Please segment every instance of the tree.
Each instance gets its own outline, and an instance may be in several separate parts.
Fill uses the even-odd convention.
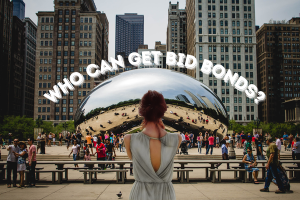
[[[75,132],[75,130],[74,121],[68,121],[66,122],[67,126],[66,131],[71,132]],[[55,133],[59,133],[65,130],[64,125],[63,127],[64,123],[63,121],[63,123],[59,123],[58,125],[54,127],[54,131]]]
[[[28,138],[29,137],[33,137],[34,131],[34,122],[32,118],[26,118],[24,115],[23,117],[19,116],[15,116],[11,115],[12,116],[4,116],[2,124],[0,126],[0,131],[4,138],[8,138],[8,133],[12,133],[13,134],[13,138],[17,138],[20,140],[24,140]]]
[[[48,121],[43,121],[43,122],[40,126],[40,128],[43,128],[43,130],[45,133],[54,132],[54,130],[53,123]],[[35,121],[35,128],[39,127],[38,126]]]

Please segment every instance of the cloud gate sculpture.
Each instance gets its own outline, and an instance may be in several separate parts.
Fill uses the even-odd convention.
[[[93,89],[82,101],[75,115],[75,127],[80,128],[83,135],[89,132],[93,135],[97,135],[112,131],[114,134],[138,132],[143,118],[138,113],[139,102],[144,94],[149,90],[155,90],[161,93],[164,97],[168,107],[163,119],[167,131],[174,132],[193,132],[197,136],[200,132],[204,133],[205,131],[222,136],[227,133],[228,122],[226,109],[216,94],[204,84],[189,76],[181,73],[169,70],[156,68],[147,68],[128,71],[120,74],[103,82]]]

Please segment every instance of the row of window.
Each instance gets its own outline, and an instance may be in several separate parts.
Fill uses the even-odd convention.
[[[67,46],[69,45],[69,41],[63,41],[63,45],[64,44],[63,46]],[[62,46],[62,41],[57,41],[57,46]],[[75,41],[72,41],[70,42],[71,46],[75,46]]]
[[[252,15],[250,14],[244,13],[244,19],[251,19],[252,17]],[[220,13],[220,18],[228,18],[228,13]],[[240,14],[238,13],[232,13],[232,18],[240,18]],[[208,13],[208,17],[211,18],[216,18],[216,13]],[[202,18],[202,12],[199,12],[198,15],[199,18]]]
[[[65,2],[65,6],[69,6],[71,4],[69,2]],[[61,6],[64,6],[64,2],[59,2],[60,7]],[[72,2],[71,5],[74,6],[75,6],[75,2]]]
[[[69,25],[65,25],[64,28],[65,31],[68,31],[69,29]],[[59,25],[58,28],[59,32],[60,31],[64,30],[61,28],[64,26]],[[72,25],[71,28],[71,30],[75,30],[75,25]]]
[[[208,52],[215,52],[217,51],[217,47],[215,46],[209,46],[208,48]],[[232,48],[233,52],[241,52],[241,47],[239,46],[235,47],[237,46],[233,46]],[[251,53],[253,52],[253,48],[251,47],[247,47],[247,46],[243,49],[245,49],[245,53],[249,53],[247,52]],[[228,52],[228,48],[229,50],[228,46],[221,46],[221,52]],[[199,52],[203,52],[203,50],[202,46],[199,46]]]
[[[49,56],[47,55],[52,56],[52,51],[47,52],[49,51],[40,51],[40,56]]]
[[[64,38],[69,38],[69,34],[67,33],[65,33],[64,36]],[[62,38],[63,33],[62,35],[62,33],[58,33],[58,38]],[[75,33],[71,33],[71,38],[75,38]]]
[[[65,15],[70,15],[70,10],[64,10],[65,12],[64,11]],[[71,10],[71,15],[76,15],[76,10]],[[63,10],[58,10],[58,14],[61,15],[63,15]]]
[[[208,11],[212,11],[210,10],[214,11],[216,10],[216,6],[214,5],[208,5]],[[220,11],[228,11],[228,7],[226,6],[221,5],[220,7]],[[231,12],[232,11],[240,11],[239,6],[232,6]],[[244,6],[244,11],[248,11],[251,12],[251,6]],[[202,5],[198,5],[198,10],[202,10]]]
[[[52,64],[52,59],[40,59],[40,64]]]
[[[48,22],[53,23],[53,17],[49,18],[49,17],[44,18],[43,16],[41,19],[41,23],[50,23]]]
[[[43,46],[53,46],[53,42],[51,41],[40,41],[40,45]]]
[[[209,80],[209,86],[218,86],[217,81],[218,80]],[[222,86],[229,86],[229,82],[227,83],[226,84],[223,80],[221,83],[222,83]],[[253,78],[253,72],[250,72],[250,77],[251,76],[250,78]],[[225,89],[222,89],[222,94],[225,94]],[[237,94],[237,90],[235,88],[234,90],[234,94]],[[201,71],[200,76],[201,77],[203,77],[203,73]],[[237,72],[239,76],[241,76],[241,72]],[[248,73],[248,79],[249,77],[249,72],[247,72],[246,73],[246,77],[247,75],[247,73]],[[241,94],[241,92],[238,93]]]
[[[80,25],[80,30],[86,30],[84,31],[90,30],[91,32],[92,28],[92,25],[88,25],[90,26],[86,25],[82,26],[84,25]]]
[[[45,67],[44,68],[42,67],[41,66],[39,71],[41,72],[45,71],[43,72],[47,72],[47,68],[49,73],[50,71],[51,73],[51,67],[47,67],[49,68]],[[44,70],[43,71],[43,69],[44,69]]]
[[[42,25],[41,28],[42,32],[44,30],[49,31],[49,30],[53,31],[53,25]]]
[[[92,21],[92,18],[80,18],[80,22],[83,23],[92,23],[93,19]]]
[[[76,18],[71,18],[71,22],[74,23],[76,23]],[[69,18],[65,18],[65,23],[69,23],[70,22]],[[63,18],[59,18],[58,21],[60,23],[64,22],[63,21]]]
[[[51,33],[41,33],[41,38],[53,38],[53,34]]]
[[[232,4],[236,4],[234,3],[239,4],[239,0],[232,0]],[[251,4],[251,0],[244,0],[244,4],[247,4],[248,1],[248,4]],[[216,3],[216,0],[208,0],[208,3]],[[227,0],[220,0],[220,3],[227,3]],[[202,3],[202,0],[198,0],[198,3]]]
[[[39,88],[51,88],[51,83],[39,83]]]
[[[235,120],[235,121],[239,120],[242,121],[240,120],[246,120],[245,116],[244,119],[243,119],[242,115],[234,115],[234,118],[231,118]],[[254,115],[249,115],[247,115],[247,120],[250,121],[248,120],[252,120],[256,119],[254,117]],[[230,119],[230,115],[228,115],[229,120]],[[251,116],[251,119],[250,118],[250,116]]]

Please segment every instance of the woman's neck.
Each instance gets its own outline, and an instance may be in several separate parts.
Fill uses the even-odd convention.
[[[167,132],[163,129],[161,127],[158,123],[150,122],[148,122],[145,127],[145,128],[141,131],[145,134],[151,137],[158,138],[163,137]]]

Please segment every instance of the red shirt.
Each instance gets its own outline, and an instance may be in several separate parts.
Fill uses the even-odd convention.
[[[252,142],[255,142],[255,137],[252,137]]]
[[[187,140],[188,142],[189,138],[188,135],[185,135],[185,140]]]
[[[210,145],[214,145],[214,136],[213,138],[212,136],[208,138],[209,144]]]
[[[96,148],[97,154],[97,158],[101,158],[106,156],[105,149],[105,145],[102,143],[101,143],[97,145]],[[104,148],[101,150],[99,149]]]
[[[35,145],[31,145],[29,148],[28,157],[28,163],[29,161],[30,163],[33,152],[35,152],[35,153],[32,160],[33,161],[36,161],[36,149]]]

